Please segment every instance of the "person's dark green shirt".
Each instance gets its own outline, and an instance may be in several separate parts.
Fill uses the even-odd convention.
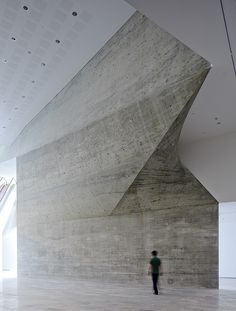
[[[159,269],[161,264],[161,260],[157,257],[153,257],[150,261],[150,265],[152,266],[152,273],[156,273],[159,274]]]

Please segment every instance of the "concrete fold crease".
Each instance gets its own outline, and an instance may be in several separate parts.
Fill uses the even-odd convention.
[[[103,48],[21,134],[13,148],[17,152],[18,200],[18,275],[42,276],[49,275],[116,280],[146,280],[146,266],[151,250],[157,247],[164,262],[165,276],[162,283],[168,286],[218,287],[217,231],[217,202],[179,161],[177,151],[179,135],[186,115],[210,67],[209,63],[137,11]]]

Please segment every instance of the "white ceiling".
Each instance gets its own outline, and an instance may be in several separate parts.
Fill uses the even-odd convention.
[[[212,63],[213,67],[194,104],[184,126],[181,139],[184,143],[219,135],[236,130],[235,118],[236,114],[236,82],[222,11],[221,0],[148,0],[144,1],[139,0],[72,0],[0,0],[0,147],[0,151],[11,144],[24,127],[73,77],[95,54],[104,44],[124,23],[134,12],[134,7],[142,12],[153,20],[160,26],[178,38],[183,42]],[[236,0],[222,0],[232,51],[236,53]],[[73,16],[71,12],[78,12],[78,16]],[[55,42],[60,39],[60,43]]]
[[[211,71],[208,76],[193,105],[190,113],[184,125],[181,139],[182,143],[187,143],[200,140],[234,131],[236,130],[236,81],[226,31],[221,4],[221,0],[148,0],[144,1],[140,0],[126,0],[132,5],[174,36],[198,53],[211,62],[213,66]],[[222,0],[227,26],[233,54],[236,62],[236,0]]]
[[[0,150],[11,144],[24,127],[75,75],[101,48],[105,43],[126,21],[135,11],[130,5],[121,0],[27,0],[23,1],[15,0],[0,0]],[[77,12],[77,17],[71,14]],[[55,40],[60,40],[59,44]]]

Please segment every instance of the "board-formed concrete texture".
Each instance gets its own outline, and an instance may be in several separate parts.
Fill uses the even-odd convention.
[[[12,147],[20,155],[17,159],[18,197],[18,275],[43,276],[49,275],[116,280],[145,280],[150,253],[155,247],[162,259],[165,275],[162,283],[169,286],[218,287],[218,206],[216,201],[190,173],[182,167],[177,154],[177,144],[182,125],[189,109],[210,68],[209,63],[153,23],[137,11],[103,48],[26,128]]]

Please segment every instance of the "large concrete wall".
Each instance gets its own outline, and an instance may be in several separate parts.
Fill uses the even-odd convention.
[[[18,196],[18,275],[56,275],[112,279],[144,279],[150,250],[158,248],[166,268],[164,284],[217,287],[217,202],[178,161],[176,146],[182,125],[189,108],[209,69],[207,62],[140,14],[136,13],[120,31],[106,44],[102,50],[40,114],[25,130],[18,139],[22,148],[17,151],[22,154],[17,159]],[[39,137],[36,141],[28,136],[31,132],[33,139],[36,132]]]

